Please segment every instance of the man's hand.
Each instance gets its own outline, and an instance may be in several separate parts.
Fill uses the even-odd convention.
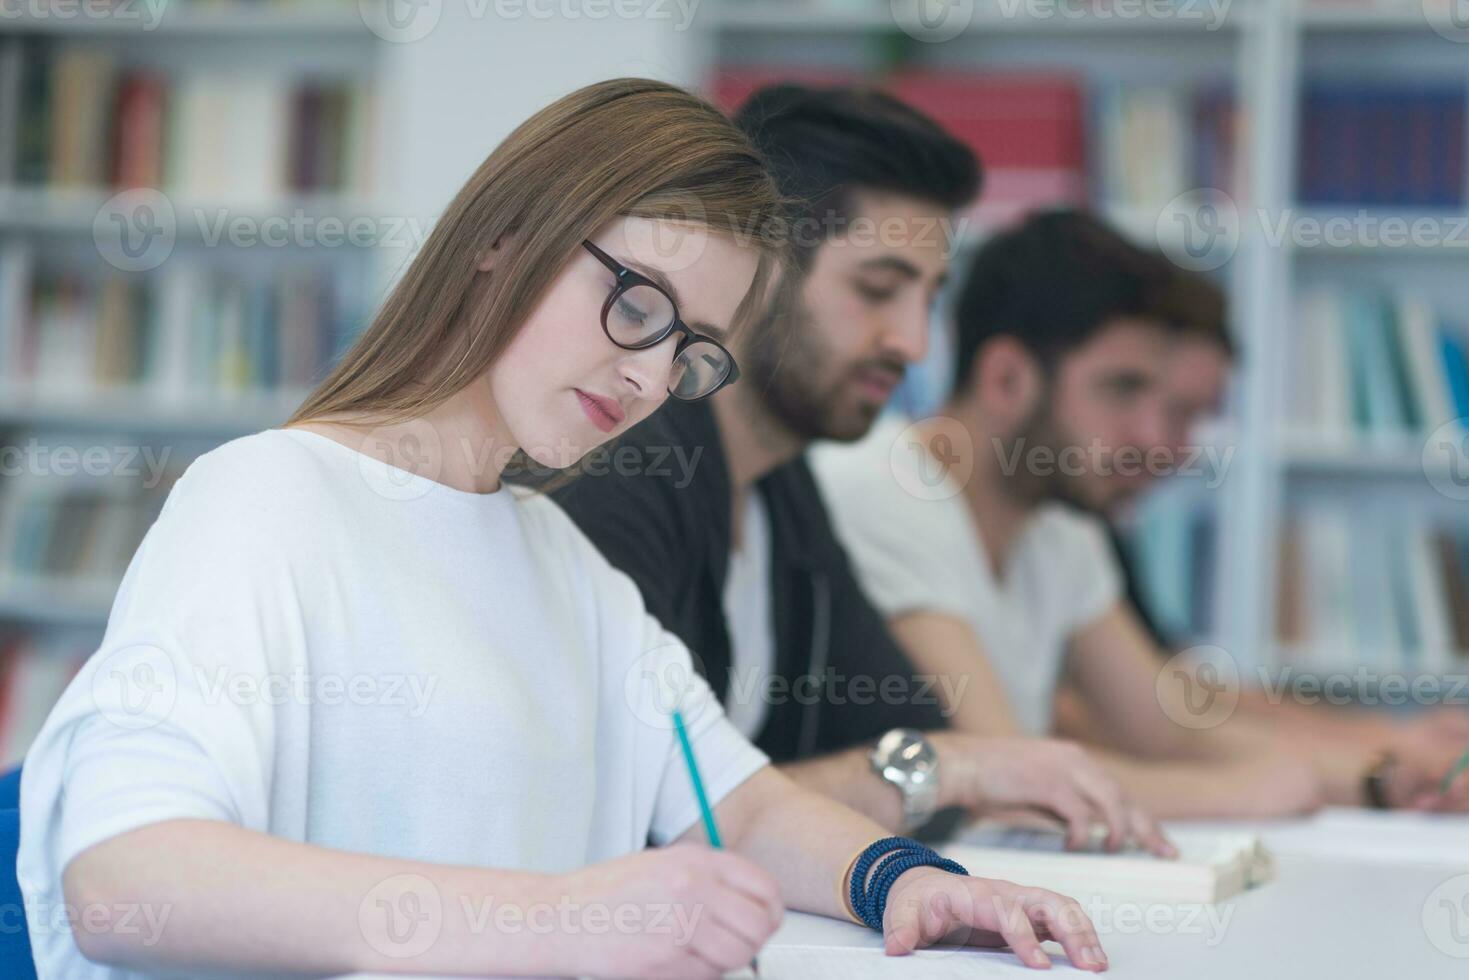
[[[1028,967],[1046,969],[1052,963],[1040,944],[1049,938],[1060,943],[1075,966],[1097,973],[1109,965],[1094,928],[1082,907],[1073,899],[1043,889],[1023,887],[1007,881],[954,875],[934,868],[916,868],[898,878],[888,895],[884,923],[885,945],[887,955],[903,955],[942,940],[970,945],[993,947],[1008,945]]]
[[[1385,746],[1400,758],[1418,760],[1425,770],[1437,769],[1440,779],[1450,771],[1469,744],[1469,711],[1461,707],[1441,707],[1392,724]]]
[[[1400,756],[1392,765],[1386,780],[1387,801],[1392,807],[1430,811],[1469,812],[1469,771],[1461,773],[1454,779],[1446,793],[1441,791],[1443,778],[1450,769],[1439,760],[1428,761],[1416,756]]]
[[[1091,755],[1074,743],[1053,739],[972,736],[955,733],[938,733],[931,737],[940,757],[941,787],[946,803],[977,810],[1017,807],[1038,809],[1057,817],[1067,825],[1067,846],[1076,850],[1088,844],[1094,822],[1107,827],[1106,847],[1118,851],[1130,838],[1156,855],[1173,858],[1178,853],[1149,815],[1129,801],[1121,785]]]

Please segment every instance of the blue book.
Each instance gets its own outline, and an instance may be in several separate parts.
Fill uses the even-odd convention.
[[[1458,418],[1469,418],[1469,365],[1462,341],[1445,328],[1439,327],[1440,349],[1454,410]]]

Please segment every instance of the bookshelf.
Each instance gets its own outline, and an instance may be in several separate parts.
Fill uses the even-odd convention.
[[[74,668],[96,647],[125,564],[188,460],[228,439],[280,424],[368,315],[387,278],[382,236],[406,219],[381,205],[384,156],[377,97],[384,75],[383,41],[370,30],[356,1],[173,0],[152,23],[89,6],[93,15],[29,14],[0,18],[0,470],[0,667],[6,679],[0,714],[0,756],[15,762]],[[121,205],[126,221],[138,217],[133,198],[114,197],[129,187],[155,188],[168,206],[168,252],[136,269],[114,260],[104,220]]]
[[[1073,16],[1080,5],[1031,0],[974,0],[970,22],[950,41],[926,43],[913,7],[887,0],[706,0],[688,26],[647,17],[594,20],[497,19],[495,6],[443,4],[432,34],[399,44],[374,33],[356,0],[174,0],[151,26],[112,18],[0,18],[0,453],[40,445],[173,448],[172,465],[232,437],[280,423],[303,396],[311,376],[251,371],[277,361],[245,324],[275,321],[256,307],[260,285],[307,273],[332,299],[330,340],[302,361],[317,371],[371,310],[440,207],[497,141],[532,111],[581,84],[618,74],[652,75],[710,90],[726,69],[747,66],[870,74],[898,69],[1066,75],[1074,86],[1075,123],[1093,128],[1098,107],[1143,120],[1193,107],[1207,91],[1227,95],[1250,134],[1225,153],[1240,214],[1290,212],[1326,224],[1355,210],[1294,200],[1298,95],[1306,80],[1357,73],[1378,78],[1466,79],[1468,46],[1446,39],[1454,22],[1419,6],[1234,0],[1216,22],[1207,3],[1187,3],[1193,17]],[[1288,312],[1309,289],[1342,285],[1411,290],[1442,311],[1464,306],[1462,250],[1451,243],[1394,246],[1354,239],[1343,246],[1291,240],[1277,246],[1246,224],[1232,259],[1213,272],[1229,291],[1246,358],[1238,374],[1229,422],[1209,438],[1240,448],[1218,493],[1181,479],[1168,492],[1218,525],[1207,639],[1248,658],[1279,663],[1296,645],[1275,642],[1276,538],[1297,514],[1344,505],[1461,522],[1464,504],[1433,490],[1419,435],[1368,441],[1282,426],[1290,381]],[[172,251],[160,266],[131,272],[100,262],[95,225],[118,189],[110,181],[17,179],[14,117],[29,100],[7,95],[5,62],[15,53],[92,56],[76,70],[116,77],[245,79],[243,114],[294,102],[301,82],[340,84],[371,93],[359,111],[370,121],[350,179],[282,182],[255,165],[239,178],[212,184],[207,166],[182,187],[171,186],[167,154],[156,165],[175,215]],[[177,361],[160,375],[109,368],[107,385],[75,384],[107,320],[115,343],[118,319],[101,316],[108,282],[127,282],[144,297],[199,297],[214,283],[232,326],[224,358]],[[0,551],[0,656],[75,657],[100,633],[117,583],[109,578],[16,570]],[[1074,160],[1050,160],[1045,180],[1094,205],[1137,240],[1177,250],[1184,230],[1159,219],[1180,186],[1146,189],[1141,199],[1096,192],[1104,183]],[[325,248],[219,243],[211,238],[221,216],[258,230],[273,222],[363,221],[378,231],[366,241]],[[14,376],[10,342],[32,314],[35,283],[68,342],[51,351],[65,385]],[[167,488],[170,469],[150,488],[127,476],[113,489],[135,528]],[[979,213],[958,246],[970,247],[1016,202]],[[29,482],[0,471],[0,540],[11,503]],[[1447,225],[1465,209],[1421,208],[1392,213]],[[208,83],[193,94],[205,108],[222,94]],[[81,545],[70,539],[56,544],[53,561]],[[41,670],[34,691],[48,690],[55,678]],[[1172,96],[1172,106],[1149,103],[1150,91]],[[139,337],[141,317],[120,334]],[[60,481],[81,495],[87,481]]]
[[[1299,425],[1287,409],[1304,367],[1291,359],[1297,304],[1313,289],[1359,289],[1414,296],[1444,315],[1464,308],[1463,260],[1469,256],[1469,214],[1461,171],[1453,205],[1321,203],[1300,199],[1301,127],[1318,108],[1304,104],[1322,83],[1434,84],[1464,97],[1469,79],[1469,32],[1452,21],[1447,1],[1237,0],[1214,19],[1206,5],[1178,5],[1195,16],[1080,15],[1083,6],[986,0],[945,6],[968,22],[930,44],[913,4],[848,2],[774,3],[732,0],[713,9],[702,41],[709,86],[717,88],[724,72],[777,74],[783,67],[811,77],[888,75],[911,71],[1033,73],[1079,80],[1088,100],[1085,188],[1072,199],[1097,209],[1129,236],[1177,256],[1182,233],[1159,218],[1179,190],[1224,185],[1238,211],[1238,244],[1229,260],[1209,270],[1230,293],[1233,325],[1246,354],[1236,374],[1228,422],[1204,438],[1237,449],[1220,492],[1205,491],[1197,480],[1171,480],[1147,507],[1177,524],[1205,519],[1214,525],[1208,562],[1209,608],[1191,612],[1208,624],[1194,638],[1229,650],[1245,668],[1328,662],[1281,635],[1279,537],[1317,510],[1346,510],[1356,522],[1394,520],[1408,538],[1427,525],[1466,528],[1464,503],[1434,488],[1455,475],[1449,460],[1424,453],[1428,428],[1364,433],[1345,424],[1331,431]],[[1159,170],[1151,199],[1129,200],[1105,174],[1107,122],[1129,113],[1128,86],[1152,92],[1221,92],[1239,112],[1229,183]],[[1469,661],[1403,650],[1403,668],[1464,670]],[[989,209],[981,202],[971,234],[958,243],[961,253],[1015,208]],[[1431,236],[1376,236],[1360,231],[1363,209],[1369,222],[1433,229]],[[1290,216],[1285,237],[1262,216]],[[924,365],[920,377],[945,378],[943,369]],[[931,408],[932,400],[916,394],[907,404]],[[948,345],[936,335],[935,358],[943,359]],[[1454,151],[1461,157],[1469,146],[1461,134]],[[1383,670],[1385,662],[1363,655],[1362,661]],[[991,179],[987,195],[1007,185]]]
[[[495,145],[530,114],[585,83],[622,75],[653,76],[689,85],[697,46],[681,23],[660,17],[546,17],[527,7],[475,3],[419,5],[407,29],[372,0],[170,0],[157,23],[145,25],[108,17],[18,17],[0,11],[0,689],[0,764],[17,759],[75,665],[97,647],[121,569],[91,559],[128,552],[125,533],[140,534],[177,473],[192,457],[229,439],[281,423],[333,355],[376,307],[451,197]],[[171,248],[161,262],[131,272],[109,263],[95,234],[119,188],[106,168],[91,180],[16,179],[16,118],[34,99],[19,92],[7,73],[15,51],[52,58],[73,52],[103,63],[103,78],[158,77],[171,95],[202,79],[191,93],[205,109],[240,94],[239,110],[204,112],[204,116],[267,118],[306,84],[362,90],[360,139],[332,154],[351,176],[333,181],[281,180],[254,160],[241,177],[225,166],[192,168],[202,179],[177,186],[165,151],[158,176],[135,182],[163,191],[173,213]],[[75,302],[116,281],[173,301],[171,324],[200,325],[177,314],[179,297],[210,295],[202,285],[216,284],[229,329],[199,329],[223,358],[176,359],[166,386],[143,370],[99,386],[16,380],[9,341],[34,326],[36,309],[46,309],[66,342],[47,349],[72,383],[77,365],[95,367],[93,335],[142,337],[134,324],[119,332],[117,318]],[[330,296],[330,341],[309,358],[275,359],[256,328],[280,321],[276,340],[285,345],[318,335],[273,306],[253,307],[262,285],[297,283],[303,275]],[[32,458],[56,446],[117,454],[169,452],[166,466],[101,482],[52,470],[50,482],[28,479]],[[37,497],[66,496],[69,520],[37,536]],[[215,236],[235,220],[258,234],[285,227],[285,245]],[[85,113],[110,127],[122,114],[103,106]],[[365,240],[325,242],[364,224]],[[264,140],[288,153],[292,139],[268,131]],[[300,376],[261,370],[272,365],[306,367]],[[307,246],[293,239],[293,222],[309,226]],[[130,167],[148,171],[150,153],[132,156]],[[24,540],[28,562],[15,562],[17,540]],[[33,303],[39,281],[46,304]],[[206,84],[226,77],[239,85]]]

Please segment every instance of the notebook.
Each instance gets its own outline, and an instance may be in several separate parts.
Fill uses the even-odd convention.
[[[1105,830],[1097,827],[1087,848],[1067,852],[1061,830],[980,821],[963,832],[955,842],[941,849],[944,855],[964,865],[974,875],[1014,881],[1075,896],[1097,896],[1183,903],[1216,903],[1268,881],[1273,875],[1273,859],[1256,834],[1244,832],[1174,830],[1168,835],[1180,852],[1177,859],[1161,859],[1133,846],[1112,854],[1103,849]]]

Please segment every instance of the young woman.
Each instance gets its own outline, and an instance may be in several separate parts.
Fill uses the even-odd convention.
[[[787,782],[729,726],[678,643],[644,613],[639,596],[549,500],[500,485],[515,456],[563,468],[675,397],[701,398],[738,375],[720,340],[754,317],[782,254],[758,234],[783,205],[744,138],[703,101],[656,81],[616,80],[583,88],[535,115],[495,150],[460,192],[370,328],[285,428],[240,438],[198,459],[178,483],[126,573],[101,647],[56,707],[25,763],[20,872],[41,977],[98,980],[176,971],[341,973],[362,970],[481,975],[714,976],[748,962],[779,923],[783,906],[862,920],[885,931],[890,952],[905,952],[960,927],[1043,966],[1040,938],[1057,938],[1078,966],[1106,966],[1094,931],[1076,903],[1048,892],[965,876],[914,845],[882,843],[878,825]],[[710,850],[670,716],[679,707],[728,851]]]

